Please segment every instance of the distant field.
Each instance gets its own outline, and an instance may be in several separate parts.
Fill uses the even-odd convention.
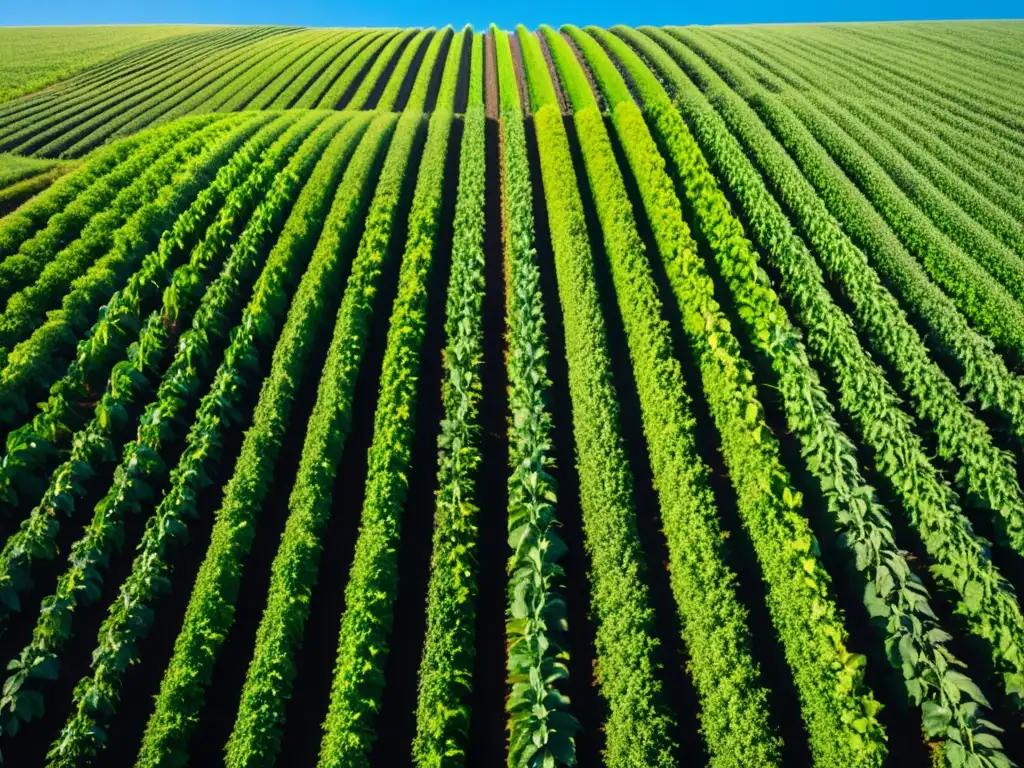
[[[56,27],[0,28],[0,104],[24,93],[39,89],[76,72],[136,48],[158,41],[201,31],[205,27],[180,25],[140,26]]]
[[[377,29],[250,27],[131,29],[131,43],[110,31],[54,30],[39,55],[80,45],[67,61],[96,63],[0,105],[0,438],[0,746],[5,766],[226,766],[608,768],[1004,768],[1024,763],[1024,155],[1024,23],[966,22],[728,27]],[[46,70],[28,39],[0,61],[0,73]],[[0,41],[45,33],[5,29]]]

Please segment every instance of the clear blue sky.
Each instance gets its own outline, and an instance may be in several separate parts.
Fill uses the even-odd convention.
[[[431,26],[472,24],[479,29],[492,22],[508,28],[519,22],[534,27],[541,23],[558,24],[691,24],[922,19],[1001,18],[1021,17],[1020,0],[835,0],[827,5],[811,0],[733,0],[729,2],[662,0],[503,0],[496,2],[485,0],[412,0],[328,2],[317,0],[104,0],[0,0],[0,25],[179,22],[184,23],[270,23],[321,26]]]

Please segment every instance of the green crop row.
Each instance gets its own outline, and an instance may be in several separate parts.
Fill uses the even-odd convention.
[[[48,89],[32,100],[22,102],[22,108],[13,110],[0,121],[4,134],[18,131],[28,125],[57,122],[77,112],[84,113],[99,104],[110,105],[118,91],[127,97],[144,88],[148,80],[160,78],[164,71],[174,66],[175,62],[192,57],[201,57],[232,43],[251,39],[252,35],[242,30],[236,30],[225,34],[199,35],[177,40],[178,46],[164,44],[150,56],[101,77],[81,78],[76,82],[68,81],[63,88]]]
[[[847,194],[830,183],[828,170],[805,153],[796,153],[793,162],[751,111],[721,87],[716,87],[714,104],[728,125],[770,180],[772,190],[801,224],[831,276],[839,282],[852,301],[860,323],[869,329],[872,342],[898,366],[914,392],[918,375],[926,375],[936,382],[928,386],[943,397],[935,403],[954,402],[949,383],[943,384],[933,360],[895,298],[883,287],[875,268],[935,340],[936,345],[958,361],[957,376],[962,375],[971,392],[985,406],[1005,414],[1018,436],[1024,437],[1024,380],[1010,373],[1003,359],[993,351],[991,342],[973,330],[951,302],[930,280],[863,197]],[[660,74],[674,83],[680,108],[698,109],[704,100],[672,59],[646,37],[621,27],[615,30],[643,49]],[[710,89],[714,72],[691,54],[686,61],[697,81]],[[801,166],[820,190],[827,188],[835,192],[820,199],[800,170]],[[842,231],[847,230],[865,247],[870,262]],[[664,45],[673,46],[672,37]],[[838,217],[831,216],[829,205]]]
[[[74,198],[66,197],[59,211],[48,206],[39,213],[50,216],[45,220],[40,216],[34,216],[35,231],[30,233],[27,226],[19,234],[16,250],[12,241],[10,254],[0,262],[0,301],[5,305],[11,296],[35,283],[45,268],[63,249],[77,240],[91,221],[105,212],[120,193],[133,183],[165,153],[188,136],[191,131],[199,129],[213,121],[205,117],[183,125],[171,126],[146,138],[141,146],[138,141],[129,142],[133,145],[127,154],[112,153],[108,157],[117,159],[118,164],[112,168],[103,163],[100,167],[107,171],[101,175],[83,174],[85,181],[92,177],[88,186],[73,185],[77,194]]]
[[[233,111],[246,109],[250,103],[260,98],[264,91],[278,74],[319,42],[319,35],[308,31],[290,38],[290,46],[273,46],[266,49],[263,56],[247,74],[232,84],[230,94],[225,94],[226,98],[217,107],[218,111]]]
[[[215,385],[201,402],[189,440],[158,514],[167,515],[174,504],[188,510],[198,489],[196,479],[208,476],[208,462],[217,458],[226,428],[236,419],[241,391],[256,369],[260,350],[278,341],[232,476],[226,485],[209,546],[195,582],[186,613],[142,742],[138,766],[187,761],[189,739],[203,704],[204,691],[212,675],[218,651],[231,626],[244,563],[289,420],[290,409],[322,317],[320,299],[328,295],[323,286],[343,254],[335,252],[310,261],[343,172],[373,116],[367,113],[346,118],[328,118],[325,138],[330,138],[289,214],[215,376]]]
[[[115,136],[127,135],[143,126],[161,124],[195,111],[214,111],[205,108],[214,96],[224,100],[233,93],[248,76],[254,73],[265,59],[267,54],[265,49],[271,45],[281,46],[280,40],[266,45],[249,45],[239,51],[236,55],[226,59],[222,65],[198,78],[188,88],[179,90],[172,95],[150,102],[153,106],[116,130]]]
[[[0,558],[4,562],[5,584],[4,610],[17,609],[17,593],[27,586],[26,568],[36,557],[54,557],[52,538],[57,534],[56,513],[73,514],[76,498],[85,494],[84,481],[92,474],[97,463],[110,459],[116,451],[109,437],[122,425],[126,404],[132,401],[145,382],[144,373],[155,366],[167,343],[170,326],[162,315],[153,315],[141,335],[147,342],[134,348],[127,361],[114,367],[111,373],[111,387],[98,402],[95,415],[75,436],[69,456],[52,475],[42,501],[24,522],[19,532],[10,537]],[[205,342],[215,335],[207,326],[225,310],[224,303],[234,297],[230,292],[222,291],[222,299],[219,303],[210,297],[198,322],[203,331],[196,335]],[[110,519],[123,517],[123,511],[142,497],[138,494],[126,499],[122,489],[107,495],[99,505]],[[192,361],[201,359],[188,341],[183,339],[177,358],[164,382],[174,380],[175,368],[184,368],[194,375]],[[176,410],[162,402],[161,415],[171,419]],[[138,475],[131,471],[135,466],[126,458],[125,481]],[[179,380],[173,390],[178,397],[190,389]],[[308,122],[302,131],[307,132],[314,127]],[[141,425],[149,423],[144,416]]]
[[[171,486],[148,521],[132,569],[99,632],[92,673],[76,685],[72,715],[51,750],[51,759],[62,766],[96,753],[104,745],[106,724],[116,704],[127,671],[137,660],[137,644],[147,633],[153,617],[152,604],[170,589],[168,555],[187,534],[187,520],[196,515],[196,490],[209,481],[203,468],[208,456],[215,458],[221,441],[220,422],[237,417],[237,399],[244,379],[238,379],[236,367],[253,359],[237,352],[213,377],[212,387],[202,399],[186,439],[186,445],[170,478]],[[114,473],[114,482],[103,501],[109,517],[123,517],[128,510],[139,509],[152,500],[153,490],[166,470],[159,453],[187,423],[187,415],[201,387],[210,376],[211,352],[228,338],[248,337],[244,317],[231,333],[231,319],[263,258],[263,244],[279,230],[292,204],[333,135],[346,118],[339,121],[316,119],[309,128],[316,126],[267,193],[234,246],[218,278],[208,286],[194,316],[191,328],[177,339],[175,356],[161,381],[157,395],[140,416],[137,440],[126,445],[122,462]],[[267,278],[256,284],[266,289]]]
[[[932,429],[939,439],[939,453],[945,459],[957,462],[962,468],[956,478],[969,500],[987,510],[995,510],[1000,534],[1016,552],[1024,552],[1024,500],[1017,479],[1013,455],[996,448],[987,427],[961,400],[954,384],[930,361],[928,352],[909,328],[898,342],[890,341],[884,351],[907,380],[908,389],[922,419],[932,423]],[[892,336],[897,329],[892,321],[886,319],[877,334]],[[789,192],[790,197],[799,193]]]
[[[493,29],[500,83],[505,90],[501,113],[502,182],[507,264],[509,351],[507,358],[511,420],[509,428],[508,543],[512,551],[508,564],[506,623],[508,683],[511,693],[507,701],[509,740],[509,765],[518,768],[555,764],[575,765],[574,737],[580,726],[571,713],[571,703],[561,690],[571,671],[565,634],[568,628],[566,597],[562,594],[564,571],[559,561],[568,549],[559,534],[557,486],[549,471],[553,465],[552,418],[545,399],[550,385],[547,376],[547,339],[544,331],[539,272],[533,250],[532,192],[526,140],[509,36]]]
[[[46,249],[49,258],[34,281],[10,297],[0,319],[0,359],[4,364],[12,348],[31,334],[44,320],[47,312],[65,296],[74,301],[69,293],[99,270],[131,263],[142,256],[141,249],[157,239],[163,227],[155,230],[148,229],[167,215],[162,203],[181,202],[163,199],[177,189],[174,180],[180,168],[204,150],[207,143],[238,125],[239,118],[219,116],[202,129],[181,140],[159,156],[135,181],[122,189],[106,208],[90,219],[78,238],[62,249],[59,240],[54,249]]]
[[[277,72],[275,77],[261,89],[259,93],[245,106],[245,110],[258,110],[271,108],[282,93],[293,84],[300,75],[310,69],[315,61],[326,51],[332,50],[338,39],[345,39],[351,35],[348,31],[336,32],[324,31],[308,45],[303,49],[301,55],[293,60]]]
[[[771,358],[779,376],[790,426],[800,439],[812,473],[819,478],[845,548],[855,555],[856,566],[868,579],[864,600],[870,616],[886,619],[889,648],[899,648],[890,661],[902,670],[910,699],[922,706],[925,734],[930,738],[941,737],[948,755],[957,753],[960,729],[976,732],[980,739],[975,750],[998,765],[999,744],[980,715],[979,705],[988,702],[944,646],[949,637],[937,626],[925,591],[896,545],[887,514],[861,476],[852,443],[839,430],[830,406],[776,297],[764,286],[769,283],[753,259],[744,271],[722,265],[722,271],[734,285],[738,303],[760,310],[744,314],[751,326],[750,336]],[[937,481],[881,373],[860,348],[852,324],[833,305],[809,254],[790,228],[784,214],[765,189],[739,149],[723,126],[704,116],[693,121],[721,176],[728,180],[769,253],[784,276],[784,285],[810,331],[810,342],[830,362],[841,388],[844,405],[850,408],[869,440],[874,440],[879,455],[898,453],[907,466],[882,465],[879,470],[891,474],[899,487],[933,488],[932,498],[948,504],[950,495]],[[704,164],[696,144],[653,75],[623,43],[606,33],[595,32],[625,65],[643,96],[645,106],[678,167]],[[954,498],[953,507],[942,514],[958,516]],[[953,765],[965,765],[966,755]]]
[[[81,484],[90,474],[89,464],[82,459],[95,451],[103,455],[113,450],[105,440],[105,434],[123,415],[123,406],[114,396],[102,402],[90,426],[74,445],[70,455],[54,473],[41,501],[21,523],[17,532],[8,537],[0,554],[0,605],[5,610],[19,610],[18,593],[32,586],[28,571],[32,562],[41,558],[52,559],[56,554],[54,539],[59,528],[57,514],[72,515],[75,510],[74,498],[81,493]],[[196,141],[210,146],[195,163],[178,175],[177,186],[195,191],[206,184],[215,171],[246,137],[244,131],[223,136],[199,134]]]
[[[620,97],[612,112],[615,125],[625,124],[631,107],[633,130],[622,139],[627,158],[639,165],[634,174],[642,195],[650,196],[649,215],[655,238],[673,233],[675,242],[684,233],[683,244],[660,248],[685,329],[700,365],[704,391],[722,440],[722,452],[737,494],[738,510],[762,564],[769,592],[769,606],[795,679],[816,761],[836,765],[848,760],[861,765],[876,765],[885,755],[883,730],[873,717],[879,706],[863,685],[859,665],[845,647],[843,625],[828,596],[827,577],[815,554],[812,533],[799,512],[798,498],[779,459],[779,445],[766,429],[750,366],[742,357],[737,339],[713,296],[713,285],[702,263],[695,258],[696,245],[682,225],[682,211],[663,166],[655,172],[661,160],[640,165],[639,152],[646,129],[622,81],[608,95]],[[678,169],[688,200],[716,258],[726,257],[730,263],[721,271],[757,275],[748,268],[753,252],[705,166],[691,164]],[[771,324],[778,311],[757,305],[757,291],[740,302],[739,316],[768,310],[763,322]],[[646,408],[654,425],[663,423],[667,416],[656,416],[654,398]],[[599,82],[617,73],[610,65],[596,71]],[[645,134],[648,158],[657,157],[654,138]],[[584,149],[595,127],[578,129]],[[804,542],[811,542],[811,550],[794,557]],[[798,393],[783,386],[784,401]],[[689,255],[690,264],[680,263],[680,253]],[[619,244],[619,251],[640,250],[639,242],[630,250]],[[662,406],[665,415],[681,409]],[[609,225],[610,231],[623,232],[623,226]],[[624,318],[630,304],[622,298]],[[670,219],[667,213],[674,201],[675,213]],[[622,190],[622,210],[629,204]],[[638,350],[653,346],[637,343]],[[658,444],[651,440],[652,456]],[[652,188],[659,178],[661,190]]]
[[[49,223],[50,218],[62,212],[95,183],[110,173],[143,145],[149,137],[133,137],[98,151],[82,166],[61,180],[13,213],[0,219],[0,265],[17,252],[21,245]]]
[[[437,33],[432,27],[423,30],[416,34],[403,50],[397,62],[393,68],[374,108],[381,110],[394,111],[396,102],[414,61],[421,48],[430,47],[436,50],[440,42],[445,36],[447,29]],[[424,71],[421,65],[415,76]],[[382,71],[376,80],[384,76]],[[429,37],[431,42],[426,42]]]
[[[226,71],[235,75],[222,83],[220,88],[205,88],[200,92],[205,95],[199,100],[197,109],[201,111],[229,111],[229,101],[232,108],[241,108],[257,91],[252,85],[262,80],[270,67],[301,46],[305,41],[305,37],[299,33],[282,40],[269,40],[249,47],[241,52],[234,60],[235,65]],[[214,79],[212,85],[221,81],[223,76]]]
[[[201,289],[200,275],[218,255],[225,239],[256,203],[254,193],[262,191],[278,168],[273,161],[263,164],[242,183],[241,175],[247,173],[255,158],[296,119],[291,114],[271,121],[269,117],[252,122],[256,134],[217,175],[162,237],[159,244],[123,288],[114,293],[87,334],[78,342],[75,356],[64,375],[50,387],[50,396],[30,421],[8,433],[0,486],[13,504],[15,489],[37,472],[53,448],[70,436],[90,413],[89,405],[103,397],[104,381],[134,339],[148,352],[153,343],[139,334],[142,321],[163,285],[168,285],[161,315],[172,329],[191,318],[190,294]],[[12,353],[0,376],[0,390],[7,407],[26,407],[38,390],[49,385],[62,360],[61,350],[70,340],[65,338],[66,329],[57,317],[50,320]],[[191,248],[188,265],[177,267]],[[292,134],[288,138],[295,143],[303,137]]]
[[[733,374],[736,392],[744,397],[723,397],[720,388],[705,386],[712,415],[719,427],[724,457],[736,490],[739,513],[751,537],[768,589],[768,604],[800,695],[814,759],[836,766],[851,762],[861,765],[877,765],[885,756],[884,732],[875,717],[880,706],[863,684],[863,657],[847,651],[841,618],[829,596],[828,577],[816,554],[817,545],[806,520],[799,514],[802,503],[780,460],[778,443],[765,428],[750,366],[743,362],[733,333],[714,332],[704,343],[726,352],[738,370]],[[680,121],[668,142],[680,183],[724,276],[749,280],[749,292],[736,300],[738,315],[749,322],[767,310],[763,323],[776,323],[781,308],[761,305],[766,280],[750,268],[755,259],[751,245],[698,151],[680,154],[681,142],[691,139]],[[807,395],[790,380],[782,388],[784,403]],[[676,295],[684,318],[692,300]]]
[[[204,71],[195,77],[179,82],[176,88],[167,92],[153,94],[146,102],[115,120],[111,119],[102,123],[103,128],[95,130],[63,153],[64,157],[80,155],[101,142],[131,135],[145,127],[159,123],[165,123],[176,116],[184,114],[198,103],[198,98],[224,73],[237,73],[247,66],[244,61],[239,62],[239,54],[224,58],[219,66],[211,71]]]
[[[862,323],[870,329],[873,341],[904,376],[921,417],[932,424],[939,439],[939,451],[945,458],[957,461],[963,469],[956,477],[970,498],[980,499],[983,505],[997,511],[1000,530],[1018,552],[1024,544],[1024,506],[1011,455],[996,449],[985,425],[961,402],[954,384],[941,373],[891,297],[872,278],[872,273],[861,268],[864,258],[842,235],[833,234],[838,228],[822,210],[824,206],[763,128],[752,111],[732,113],[720,107],[737,134],[774,176],[774,184],[790,208],[816,220],[808,229],[815,245],[833,270],[839,270]],[[984,340],[970,333],[960,320],[960,329],[947,329],[942,338],[954,347],[966,369],[966,378],[986,405],[994,405],[1008,414],[1019,436],[1021,379],[1011,376]],[[946,329],[960,318],[954,310],[942,311],[934,286],[924,280],[912,286],[921,293],[930,289],[929,315],[931,323],[942,322]],[[907,268],[901,276],[903,283],[911,282],[914,273]],[[690,96],[690,103],[701,102],[699,96]],[[669,37],[662,43],[674,46]],[[822,232],[826,225],[833,232]]]
[[[70,284],[70,288],[61,301],[61,308],[47,312],[46,320],[11,350],[0,373],[0,407],[22,410],[52,383],[73,353],[76,341],[95,323],[100,322],[100,340],[106,345],[114,322],[122,318],[130,326],[136,326],[143,313],[142,302],[159,291],[160,283],[153,282],[156,270],[172,256],[177,258],[193,244],[188,238],[205,220],[196,216],[213,214],[210,195],[220,191],[226,194],[226,181],[214,187],[207,184],[220,167],[209,164],[209,173],[184,186],[177,183],[178,173],[169,185],[136,212],[114,238],[113,248]],[[231,134],[240,141],[246,139],[274,115],[252,116],[239,124],[245,131]],[[145,257],[140,257],[158,232],[162,232],[158,246]],[[66,407],[53,410],[48,405],[49,416],[62,419],[67,413]],[[126,286],[130,300],[138,299],[132,306],[127,304],[120,286]],[[187,173],[197,159],[185,163],[183,172]],[[91,393],[76,392],[76,397],[83,395],[88,399]],[[181,211],[190,200],[189,210]],[[13,467],[8,460],[5,469]]]
[[[148,375],[165,353],[168,340],[188,324],[205,284],[205,272],[217,268],[224,249],[257,202],[256,195],[263,192],[297,145],[315,125],[308,120],[292,129],[268,154],[255,173],[230,192],[216,222],[192,252],[189,262],[168,275],[166,262],[157,268],[169,279],[156,327],[152,318],[140,329],[147,296],[165,283],[154,275],[138,271],[123,290],[113,296],[99,320],[78,346],[77,354],[64,376],[52,386],[49,398],[30,422],[8,433],[0,485],[9,503],[27,504],[22,497],[36,498],[41,475],[54,448],[64,443],[109,398],[130,403]],[[181,217],[156,251],[160,259],[178,259],[185,243],[190,243],[204,215],[218,212],[214,199],[237,176],[233,161],[201,195],[193,206],[195,214]],[[266,136],[274,137],[295,120],[289,116],[265,127],[252,142],[258,147]],[[91,446],[97,457],[104,452],[102,442]],[[10,384],[16,394],[25,388],[18,387],[20,376]],[[128,345],[129,361],[117,362]],[[48,360],[45,348],[37,358],[44,363]],[[246,166],[247,160],[242,156],[237,162]],[[33,376],[32,366],[27,366],[29,377]],[[137,335],[134,349],[129,346]]]
[[[31,641],[7,667],[11,672],[0,706],[0,717],[16,716],[23,719],[36,713],[42,703],[38,696],[28,695],[38,702],[37,706],[26,706],[27,691],[57,675],[58,655],[71,635],[74,612],[77,607],[95,601],[100,595],[100,585],[112,551],[122,545],[124,513],[140,500],[121,492],[120,481],[126,474],[134,480],[140,480],[148,462],[158,462],[156,449],[133,451],[134,465],[122,469],[112,491],[98,505],[84,535],[71,546],[67,568],[59,578],[55,592],[44,599]],[[121,366],[116,366],[112,381],[126,383],[126,387],[114,386],[104,396],[104,410],[111,413],[132,400],[132,388],[163,351],[168,335],[164,322],[152,322],[145,327],[135,355],[129,355],[129,363],[139,375],[133,377]],[[103,435],[122,419],[96,419],[76,437],[71,458],[85,467],[113,453],[113,444]],[[213,184],[232,183],[249,170],[260,143],[273,141],[274,132],[263,131],[222,168]],[[202,245],[217,240],[218,225],[230,227],[230,216],[238,213],[239,207],[230,205],[230,199],[217,222],[211,226]],[[10,735],[18,729],[16,724],[7,723],[3,730]],[[189,229],[175,226],[178,237],[189,236]],[[179,221],[190,220],[194,228],[202,221],[184,216]],[[159,321],[168,316],[164,311],[154,317]],[[288,125],[278,121],[277,134]],[[89,453],[81,456],[84,447]]]
[[[351,364],[354,349],[358,358],[360,334],[354,332],[350,299],[339,312],[334,335],[306,435],[300,465],[289,503],[289,515],[272,568],[268,596],[232,732],[226,748],[226,766],[273,765],[280,748],[281,730],[296,671],[293,656],[301,640],[311,594],[316,583],[323,532],[330,515],[332,489],[351,419],[352,395],[359,366]],[[358,235],[358,226],[370,200],[371,190],[398,117],[388,114],[378,116],[369,127],[340,184],[304,282],[296,295],[295,307],[303,307],[307,323],[330,302],[331,291],[327,287],[339,281],[338,273]],[[395,139],[407,158],[416,123],[406,123],[404,135]],[[295,309],[288,321],[296,328],[301,314]],[[358,290],[358,282],[350,281],[349,290]],[[353,273],[365,265],[353,263]],[[269,472],[262,479],[269,486]]]
[[[374,738],[373,715],[379,708],[397,588],[397,555],[414,431],[420,351],[426,327],[427,292],[440,216],[446,159],[452,123],[450,105],[437,110],[430,120],[410,213],[408,235],[398,280],[398,291],[390,319],[372,441],[367,458],[367,474],[360,527],[345,595],[329,708],[325,722],[319,762],[321,767],[350,765],[366,758]]]
[[[327,70],[331,63],[366,34],[364,30],[350,30],[338,36],[314,59],[305,64],[294,75],[293,79],[275,97],[268,107],[274,109],[286,109],[291,107],[307,90],[320,75]]]
[[[970,321],[988,334],[999,347],[1008,351],[1017,359],[1024,357],[1024,311],[1006,291],[958,248],[936,232],[920,211],[904,204],[906,199],[901,190],[890,188],[884,195],[878,178],[859,175],[852,158],[844,159],[841,139],[806,109],[798,109],[798,115],[757,88],[753,81],[718,61],[706,42],[695,54],[679,42],[686,34],[677,31],[674,37],[662,32],[651,32],[669,53],[692,67],[694,58],[706,57],[708,66],[736,82],[730,83],[741,89],[740,94],[769,126],[779,140],[793,156],[837,216],[837,207],[858,200],[871,211],[871,215],[887,223],[901,241]],[[831,156],[833,151],[842,166],[852,173],[864,190],[864,196],[854,182],[846,178]],[[848,216],[838,216],[844,223]]]
[[[485,121],[482,94],[477,92],[466,110],[460,153],[459,181],[453,229],[452,265],[447,296],[442,400],[445,412],[438,441],[438,488],[426,609],[427,627],[420,667],[416,718],[417,730],[412,750],[414,764],[433,767],[465,762],[471,713],[469,706],[473,672],[478,563],[477,558],[477,472],[480,461],[480,426],[481,368],[483,363],[484,213],[486,171]],[[471,63],[471,78],[483,78],[483,39],[474,36]],[[452,41],[460,50],[463,36],[460,32]]]
[[[919,125],[926,125],[928,132],[957,150],[1009,190],[1024,191],[1024,181],[1020,180],[1020,160],[1003,151],[991,137],[977,132],[972,120],[938,107],[919,94],[902,87],[899,79],[880,74],[860,60],[856,69],[858,82],[868,89],[873,98],[882,99],[906,112]],[[810,40],[790,40],[784,49],[788,51],[798,51],[812,56],[818,66],[832,72],[844,69],[846,65],[843,58],[831,46]]]
[[[448,50],[444,61],[442,73],[448,71],[448,61],[454,57],[457,61],[453,65],[456,77],[453,83],[457,83],[458,66],[461,62],[464,40],[467,35],[472,36],[472,29],[468,25],[465,32],[454,33],[452,28],[448,26],[439,31],[431,40],[423,57],[410,89],[410,97],[404,106],[402,111],[407,110],[418,111],[426,109],[426,102],[435,69],[438,65],[441,50],[445,42],[448,41]],[[411,96],[413,92],[424,94],[423,102],[416,104],[411,103]],[[449,101],[446,96],[443,100],[439,92],[436,100],[454,104],[454,97]]]
[[[18,151],[26,153],[31,151],[40,156],[74,157],[85,153],[122,128],[146,113],[155,106],[159,109],[161,104],[170,102],[180,91],[195,87],[215,65],[228,61],[237,54],[233,46],[197,66],[184,65],[173,70],[161,81],[146,82],[147,88],[131,98],[119,98],[101,112],[82,122],[83,114],[75,114],[49,131],[39,135],[19,147]]]
[[[819,39],[854,66],[874,72],[886,81],[889,88],[897,92],[919,97],[946,120],[952,117],[970,124],[969,133],[977,136],[1019,161],[1024,160],[1024,142],[1020,138],[1021,124],[1011,125],[987,112],[984,96],[980,89],[984,87],[984,83],[974,83],[959,90],[951,81],[948,69],[941,77],[936,77],[936,67],[921,64],[906,56],[892,57],[892,52],[865,40],[838,39],[834,34],[826,34]],[[1003,103],[1014,98],[1012,94],[1001,98]],[[1014,116],[1011,121],[1019,121],[1020,117]]]
[[[396,34],[381,50],[367,70],[361,77],[359,85],[351,97],[344,106],[348,109],[360,110],[370,107],[368,102],[385,70],[398,54],[398,50],[406,50],[415,45],[419,33],[414,29],[408,29]]]
[[[73,169],[64,163],[54,166],[42,172],[11,184],[0,189],[0,217],[15,210],[24,203],[48,188],[56,181]]]
[[[960,245],[970,253],[974,243],[999,250],[1000,245],[988,239],[988,232],[998,237],[1003,248],[1013,249],[1019,257],[1024,254],[1024,225],[976,190],[974,186],[988,187],[992,182],[968,163],[961,163],[959,155],[939,149],[939,158],[931,157],[925,147],[935,151],[935,143],[930,134],[917,132],[912,140],[906,135],[903,128],[891,123],[891,117],[875,113],[877,106],[866,107],[844,94],[851,87],[842,79],[829,74],[806,70],[802,64],[789,58],[781,65],[777,54],[735,41],[730,41],[735,49],[762,66],[782,71],[779,76],[798,87],[810,83],[822,93],[836,94],[829,99],[813,99],[865,147],[874,147],[871,152],[909,196],[919,189],[925,197],[918,201],[924,211],[929,212],[933,222],[955,240],[961,232]],[[992,272],[1011,291],[1016,281],[1012,274],[1002,277]],[[1004,256],[999,272],[1014,260]],[[979,231],[978,224],[989,232]]]
[[[1019,335],[1024,325],[1024,312],[1017,303],[1024,299],[1024,271],[1019,257],[990,234],[986,233],[961,210],[913,172],[896,163],[891,152],[871,141],[863,127],[825,107],[814,97],[793,96],[782,102],[806,127],[859,187],[896,233],[907,249],[919,259],[932,277],[958,304],[963,312],[979,326],[989,332],[998,343],[1020,355],[1024,345],[1020,344]],[[791,130],[783,111],[773,104],[775,98],[765,95],[743,77],[750,90],[741,85],[738,90],[776,129],[786,143]],[[867,149],[857,145],[859,140]]]
[[[124,75],[138,75],[144,78],[174,58],[179,47],[187,53],[196,50],[197,46],[207,45],[211,39],[223,39],[223,33],[207,33],[185,38],[173,38],[139,50],[135,55],[131,54],[114,60],[107,66],[101,65],[34,94],[0,106],[0,130],[6,132],[23,126],[33,120],[45,119],[59,110],[81,109],[105,91],[105,87]]]
[[[320,98],[316,106],[325,109],[350,108],[349,104],[355,103],[353,98],[343,105],[343,100],[352,87],[367,70],[376,57],[384,55],[385,50],[403,37],[402,33],[397,30],[388,30],[375,37],[352,58],[341,73]]]
[[[382,30],[371,30],[359,36],[337,56],[309,87],[293,106],[297,108],[335,108],[339,99],[336,98],[333,102],[323,98],[335,82],[347,72],[349,65],[363,50],[391,32]]]
[[[669,548],[673,590],[684,627],[684,636],[692,661],[689,666],[702,700],[701,726],[715,765],[780,765],[780,742],[768,717],[768,696],[750,652],[752,644],[745,611],[735,593],[735,576],[727,567],[718,516],[708,484],[709,470],[698,457],[691,411],[678,362],[674,360],[655,285],[645,259],[621,176],[616,173],[610,142],[594,111],[592,96],[574,116],[588,168],[593,167],[592,187],[599,216],[605,221],[605,241],[630,342],[650,452]],[[612,121],[639,190],[655,241],[697,356],[708,399],[740,397],[745,386],[735,380],[743,364],[725,357],[739,349],[714,298],[711,282],[700,260],[664,163],[624,80],[594,39],[572,26],[565,29],[583,54],[610,109]],[[572,66],[568,48],[549,43],[560,74]],[[720,341],[714,349],[708,339],[713,333]],[[579,66],[573,75],[586,86]]]
[[[58,102],[56,110],[48,113],[27,115],[21,122],[9,126],[0,140],[0,147],[17,150],[20,154],[28,154],[53,141],[60,141],[65,134],[74,132],[80,125],[106,113],[109,108],[115,110],[121,101],[129,101],[138,93],[151,86],[149,79],[143,77],[127,86],[105,88],[96,93],[89,91],[76,98],[66,98]],[[219,46],[209,42],[197,43],[196,53],[201,55]],[[156,76],[156,85],[163,85],[170,75],[165,73]]]
[[[614,388],[603,317],[599,306],[584,213],[565,129],[539,40],[521,27],[517,30],[534,108],[533,117],[558,288],[565,329],[566,352],[585,539],[590,558],[591,602],[597,625],[595,639],[599,688],[608,705],[606,760],[611,764],[676,765],[675,719],[665,705],[653,629],[653,613],[636,526],[632,476],[619,426],[618,399]]]

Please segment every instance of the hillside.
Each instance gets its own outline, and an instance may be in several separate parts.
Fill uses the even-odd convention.
[[[197,26],[150,25],[146,26],[87,27],[48,27],[0,28],[0,103],[42,88],[87,68],[141,49],[159,50],[158,41],[171,41],[177,45],[183,43],[186,36],[199,33],[210,28]]]
[[[0,105],[0,651],[8,671],[0,700],[0,753],[10,766],[453,766],[761,766],[1006,768],[1024,759],[1024,474],[1024,24],[1015,21],[734,27],[346,29],[214,26],[151,39],[144,27],[69,58],[94,64]],[[45,53],[18,53],[17,69],[47,69]]]

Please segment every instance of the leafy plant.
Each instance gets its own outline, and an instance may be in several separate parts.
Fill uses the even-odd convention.
[[[252,308],[265,309],[282,271],[289,265],[282,255],[293,242],[288,241],[277,249],[277,259],[268,257],[247,310],[230,336],[231,340],[207,392],[201,400],[178,463],[170,475],[170,485],[148,522],[131,572],[108,610],[93,653],[93,672],[75,687],[73,710],[49,756],[54,765],[72,764],[99,753],[106,741],[106,724],[118,701],[127,671],[136,660],[137,646],[153,621],[153,603],[170,589],[168,555],[187,535],[187,520],[196,514],[196,491],[209,481],[204,464],[217,458],[224,426],[241,418],[236,406],[246,377],[255,362],[254,335],[271,333],[273,317],[254,319]],[[147,407],[140,419],[139,438],[126,446],[122,466],[132,467],[137,451],[158,450],[181,422],[199,391],[201,371],[207,371],[212,346],[227,338],[234,306],[263,258],[262,243],[280,230],[297,195],[307,181],[332,138],[347,121],[346,114],[332,121],[321,114],[305,118],[315,129],[303,143],[282,173],[278,174],[264,201],[256,208],[219,277],[207,289],[193,319],[192,328],[178,339],[175,357],[164,376],[156,400]],[[139,505],[159,477],[114,474],[119,486],[108,497],[120,504]]]
[[[539,40],[520,27],[517,31],[529,83],[542,179],[564,327],[584,530],[591,563],[592,606],[595,613],[598,680],[610,711],[605,726],[609,764],[675,765],[674,716],[665,706],[658,662],[654,655],[653,614],[636,527],[632,477],[619,426],[618,401],[612,379],[604,322],[597,297],[586,224],[566,132]]]

